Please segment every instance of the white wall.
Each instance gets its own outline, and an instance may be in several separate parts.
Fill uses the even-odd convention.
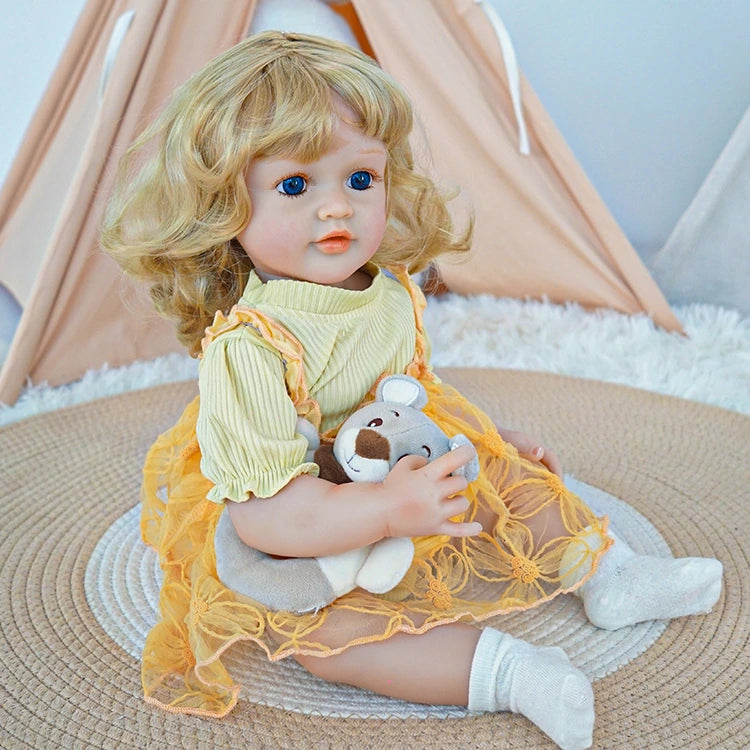
[[[599,192],[645,260],[659,249],[697,190],[750,103],[750,2],[744,0],[517,0],[492,0],[512,36],[520,65]]]
[[[660,247],[697,190],[750,101],[750,1],[741,0],[557,0],[492,0],[512,35],[521,66],[614,215],[646,259]],[[0,0],[0,169],[2,179],[84,0]]]
[[[4,179],[17,148],[76,20],[85,0],[0,0],[0,117],[0,182]]]

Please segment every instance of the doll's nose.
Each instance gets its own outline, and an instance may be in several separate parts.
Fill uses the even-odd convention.
[[[331,190],[325,194],[322,198],[318,208],[318,218],[322,220],[333,218],[346,218],[352,215],[353,210],[350,202],[343,191]]]

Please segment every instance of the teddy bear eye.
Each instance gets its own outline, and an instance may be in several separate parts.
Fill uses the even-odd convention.
[[[366,425],[369,427],[377,427],[382,426],[383,422],[383,418],[376,418],[372,420]]]
[[[395,411],[396,410],[391,410],[391,413],[398,417],[400,416],[399,412]]]
[[[427,457],[431,457],[431,450],[429,446],[425,445],[423,445],[422,448],[425,452]]]

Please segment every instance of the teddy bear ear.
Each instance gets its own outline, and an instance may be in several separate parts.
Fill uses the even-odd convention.
[[[378,401],[403,404],[420,410],[426,405],[428,400],[426,391],[420,382],[414,378],[404,375],[392,375],[383,379],[377,389],[376,397]]]

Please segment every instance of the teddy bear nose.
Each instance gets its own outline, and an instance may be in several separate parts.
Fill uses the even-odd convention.
[[[364,428],[360,430],[356,437],[355,448],[357,455],[364,458],[388,460],[390,455],[390,448],[388,440],[376,431]]]

